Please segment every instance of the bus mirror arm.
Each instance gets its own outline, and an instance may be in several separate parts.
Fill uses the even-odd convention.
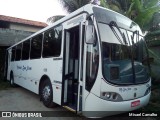
[[[93,13],[92,14],[88,14],[86,18],[86,20],[88,20],[92,17],[91,16],[95,15]]]

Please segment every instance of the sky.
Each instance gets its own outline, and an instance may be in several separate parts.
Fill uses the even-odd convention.
[[[47,19],[48,18],[52,16],[59,15],[65,15],[67,12],[66,13],[59,2],[59,0],[0,0],[0,15],[4,15],[9,16],[20,18],[31,20],[37,21],[44,22],[46,23]]]

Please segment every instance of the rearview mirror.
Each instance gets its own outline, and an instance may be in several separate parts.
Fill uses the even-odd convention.
[[[95,32],[94,26],[90,20],[88,23],[88,25],[86,25],[86,43],[89,44],[94,44],[95,42],[95,35],[94,30]]]

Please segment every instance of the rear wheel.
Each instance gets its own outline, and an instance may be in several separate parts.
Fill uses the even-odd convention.
[[[53,91],[51,83],[49,79],[45,79],[47,80],[43,80],[45,81],[43,82],[41,87],[40,90],[40,96],[42,101],[45,106],[51,108],[49,107],[53,107],[57,104],[53,103]]]

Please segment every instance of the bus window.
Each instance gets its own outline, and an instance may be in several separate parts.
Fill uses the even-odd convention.
[[[24,41],[23,43],[22,56],[22,60],[28,60],[29,59],[30,47],[30,40],[26,40],[28,41]]]
[[[87,53],[86,68],[86,72],[87,70],[86,75],[86,87],[85,85],[86,90],[90,91],[92,88],[96,79],[97,74],[98,70],[99,60],[99,51],[98,42],[94,43],[96,44],[88,44],[87,49]],[[97,40],[97,35],[96,38]]]
[[[31,48],[30,59],[34,59],[41,58],[42,44],[42,40],[43,36],[44,35],[41,34],[37,35],[38,36],[32,38],[31,43]]]
[[[43,48],[43,56],[44,58],[49,57],[56,57],[60,55],[61,50],[61,46],[62,32],[62,26],[58,26],[58,27],[52,29],[44,33]]]
[[[18,45],[17,44],[16,51],[16,56],[15,60],[17,61],[21,60],[21,55],[22,43]]]
[[[11,61],[14,61],[15,59],[15,57],[16,47],[14,47],[13,46],[12,51]]]

